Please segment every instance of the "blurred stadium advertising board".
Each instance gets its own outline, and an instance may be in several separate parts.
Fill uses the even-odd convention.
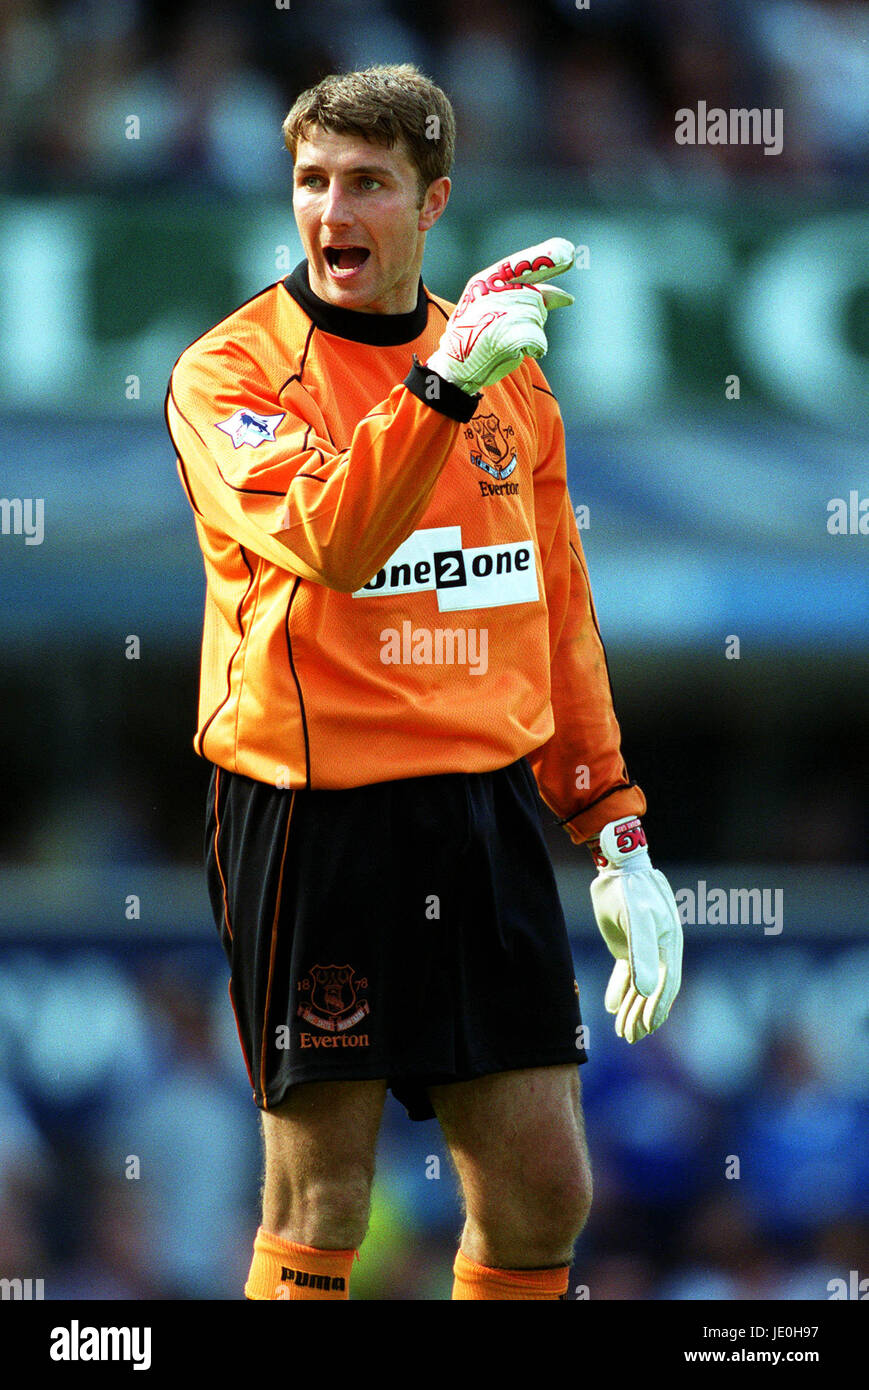
[[[869,515],[865,438],[869,403],[869,213],[846,206],[803,206],[771,196],[685,208],[575,205],[543,199],[480,216],[458,197],[429,241],[423,272],[432,290],[455,298],[471,269],[553,231],[570,235],[580,247],[577,265],[563,280],[578,297],[574,310],[551,320],[552,349],[544,365],[567,422],[569,487],[592,571],[601,622],[611,643],[695,646],[733,634],[758,643],[838,649],[864,647],[869,585],[864,557]],[[7,198],[0,200],[0,412],[4,543],[0,548],[0,635],[8,650],[84,630],[94,641],[113,636],[131,607],[167,641],[194,641],[201,621],[202,576],[193,530],[161,416],[170,367],[187,344],[239,303],[288,272],[302,256],[289,205],[227,206],[208,199]],[[27,535],[11,509],[15,500],[42,500],[42,535]]]
[[[456,298],[470,270],[554,232],[568,236],[580,247],[576,266],[565,279],[577,295],[576,310],[551,324],[553,351],[547,366],[567,419],[642,423],[676,405],[702,407],[762,405],[844,429],[865,423],[869,409],[867,282],[869,278],[869,212],[842,206],[800,208],[785,200],[740,198],[738,203],[684,209],[586,206],[550,201],[480,216],[458,197],[428,240],[423,276],[435,292]],[[180,349],[239,303],[288,272],[302,256],[289,205],[259,203],[254,217],[246,205],[172,199],[36,198],[0,199],[0,407],[129,416],[161,408],[167,375]]]

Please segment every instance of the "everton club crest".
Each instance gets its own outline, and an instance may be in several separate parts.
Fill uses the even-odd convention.
[[[370,1012],[368,1001],[360,997],[359,991],[367,987],[368,979],[356,977],[354,968],[348,965],[314,965],[299,985],[299,989],[305,998],[298,1004],[297,1015],[326,1032],[341,1033],[352,1027]]]
[[[480,417],[473,417],[464,431],[470,446],[470,456],[473,463],[499,481],[508,478],[517,465],[517,456],[512,441],[514,433],[512,426],[503,427],[495,413]]]

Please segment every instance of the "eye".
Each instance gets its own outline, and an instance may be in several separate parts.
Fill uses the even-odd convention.
[[[379,181],[370,176],[362,176],[360,180],[360,184],[371,186],[371,190],[367,189],[365,191],[373,191],[374,188],[378,188],[381,186]]]

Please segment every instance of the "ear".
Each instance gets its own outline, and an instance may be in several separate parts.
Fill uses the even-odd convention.
[[[432,181],[427,190],[419,215],[418,230],[424,232],[429,230],[439,218],[445,209],[451,191],[451,182],[448,177],[444,176]]]

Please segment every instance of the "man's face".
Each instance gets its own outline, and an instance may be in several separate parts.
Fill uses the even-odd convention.
[[[389,149],[351,134],[334,134],[316,126],[298,143],[294,171],[294,212],[309,267],[310,287],[317,296],[337,307],[365,312],[390,314],[411,312],[416,305],[425,233],[444,209],[449,194],[450,180],[442,177],[430,185],[420,209],[418,175],[403,145]]]

